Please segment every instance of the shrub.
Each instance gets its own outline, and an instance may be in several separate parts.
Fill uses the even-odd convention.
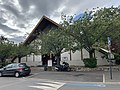
[[[95,58],[85,58],[83,61],[85,65],[85,67],[94,68],[97,66],[97,59]]]

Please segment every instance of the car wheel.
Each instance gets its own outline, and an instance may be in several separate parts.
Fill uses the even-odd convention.
[[[17,78],[20,76],[19,72],[16,72],[15,75],[16,79]]]
[[[0,77],[2,77],[2,72],[0,72]]]

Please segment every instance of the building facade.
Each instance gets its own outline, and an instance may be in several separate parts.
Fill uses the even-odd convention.
[[[55,22],[54,21],[50,19],[45,16],[43,16],[42,19],[41,19],[33,30],[28,37],[24,42],[24,45],[27,45],[34,44],[34,42],[37,38],[37,36],[39,33],[40,32],[46,32],[52,28],[52,27],[56,27],[58,28],[61,26]],[[77,51],[73,53],[72,51],[65,52],[61,54],[61,63],[65,61],[66,62],[67,62],[71,65],[80,66],[84,66],[83,59],[83,58],[87,58],[89,57],[89,53],[84,49],[82,50],[83,54],[81,57],[81,51]],[[21,62],[26,63],[31,66],[43,66],[47,64],[48,66],[50,57],[49,55],[37,55],[31,54],[33,55],[27,55],[27,56],[22,58]],[[108,65],[108,63],[106,59],[105,58],[101,58],[105,55],[101,53],[100,52],[95,50],[95,55],[97,59],[97,64],[100,65]],[[55,57],[56,56],[52,55],[52,60],[51,64],[54,65],[55,61]],[[18,62],[18,61],[17,57],[15,61]]]

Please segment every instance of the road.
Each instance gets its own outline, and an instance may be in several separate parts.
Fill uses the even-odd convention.
[[[32,78],[48,79],[55,80],[71,81],[75,81],[86,82],[102,82],[103,74],[102,73],[90,72],[53,72],[49,71],[45,72],[47,71],[43,71],[33,76]]]
[[[95,73],[81,72],[41,72],[39,73],[33,74],[32,76],[26,77],[14,78],[16,77],[0,77],[0,90],[119,90],[120,86],[120,82],[112,82],[102,83],[101,80],[101,75],[103,74],[99,75],[99,73]],[[85,79],[86,78],[88,79]]]

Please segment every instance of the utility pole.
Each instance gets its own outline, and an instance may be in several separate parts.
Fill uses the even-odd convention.
[[[111,58],[112,54],[110,46],[111,48],[111,40],[109,36],[108,38],[108,52],[109,50],[108,56],[110,69],[110,77],[112,80],[112,56]]]

